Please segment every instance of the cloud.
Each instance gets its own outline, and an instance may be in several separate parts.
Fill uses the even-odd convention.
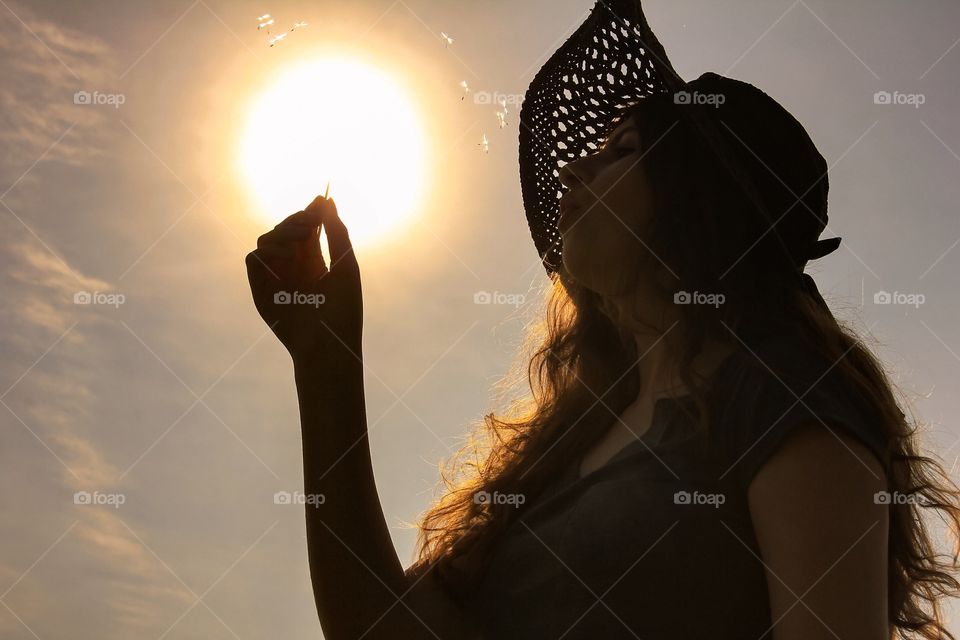
[[[106,92],[117,83],[117,72],[111,68],[113,57],[107,44],[96,38],[36,17],[29,9],[10,4],[10,9],[0,9],[0,56],[5,62],[0,68],[0,141],[6,152],[0,158],[0,175],[14,174],[14,180],[40,158],[78,165],[104,155],[100,125],[108,118],[103,106],[74,104],[74,93],[81,90]],[[29,181],[33,176],[29,174],[23,178]]]
[[[0,574],[5,585],[12,585],[73,520],[79,521],[60,544],[59,553],[52,553],[39,564],[57,566],[57,573],[47,573],[42,566],[36,568],[3,600],[36,632],[51,609],[73,614],[71,607],[83,608],[73,595],[74,581],[83,580],[83,597],[108,610],[112,629],[127,637],[132,630],[167,628],[171,611],[184,611],[194,598],[139,539],[131,531],[137,524],[124,522],[125,512],[108,507],[73,504],[74,491],[120,492],[117,481],[121,474],[98,441],[97,397],[87,382],[97,375],[98,356],[109,350],[109,333],[96,330],[111,319],[90,306],[73,304],[77,291],[111,291],[108,283],[79,272],[54,254],[11,215],[0,216],[0,296],[6,302],[0,309],[0,346],[5,356],[0,368],[0,391],[8,408],[0,406],[5,431],[11,432],[5,442],[0,473],[4,504],[11,506],[8,516],[19,523],[10,533],[18,538],[8,554],[0,555]],[[0,636],[25,631],[14,616],[0,616]],[[24,477],[38,469],[59,470],[59,481],[24,481]],[[103,616],[103,612],[78,612],[79,616]],[[16,518],[19,508],[35,517]]]

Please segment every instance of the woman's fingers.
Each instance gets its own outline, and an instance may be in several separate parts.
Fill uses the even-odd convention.
[[[304,217],[304,211],[302,210],[288,216],[277,225],[276,225],[275,229],[293,224],[307,224],[307,220],[309,216]]]
[[[299,252],[296,246],[288,244],[268,244],[257,248],[256,253],[262,260],[267,262],[278,259],[288,260],[292,260],[299,257]]]
[[[258,249],[281,246],[289,248],[278,254],[271,254],[279,257],[304,260],[311,267],[318,267],[321,272],[326,269],[320,250],[319,241],[319,226],[315,227],[296,223],[290,223],[285,226],[279,226],[273,230],[259,237],[257,243]]]
[[[327,242],[331,256],[330,268],[344,269],[348,271],[359,271],[359,269],[347,228],[339,216],[335,200],[318,195],[306,208],[287,217],[272,230],[258,239],[258,249],[278,245],[297,245],[300,249],[293,249],[292,253],[276,254],[276,257],[300,257],[319,262],[320,270],[326,272],[327,268],[320,249],[319,238],[320,226],[326,231]]]
[[[293,242],[304,241],[317,231],[309,226],[293,224],[295,225],[280,226],[269,232],[262,235],[258,238],[257,244],[258,248],[266,245],[287,242]]]
[[[321,222],[315,205],[319,202],[325,202],[323,196],[317,196],[305,209],[292,214],[279,223],[276,228],[279,228],[294,225],[304,225],[310,227],[318,227]]]
[[[336,269],[340,267],[352,270],[358,269],[357,263],[347,228],[339,216],[335,201],[331,198],[327,200],[319,196],[305,209],[303,213],[314,212],[318,216],[326,233],[328,246],[331,256],[331,269]]]
[[[297,273],[309,278],[318,277],[328,271],[319,250],[319,228],[307,232],[303,238],[287,239],[274,237],[272,241],[269,237],[258,241],[258,247],[249,257],[256,261],[262,262],[265,267],[269,268],[275,266],[277,262],[283,262],[290,266],[280,265],[286,273],[292,268]]]
[[[264,286],[268,283],[272,281],[280,280],[280,276],[276,271],[276,261],[273,259],[264,258],[258,249],[247,254],[245,261],[247,269],[249,282],[254,289],[260,286]]]

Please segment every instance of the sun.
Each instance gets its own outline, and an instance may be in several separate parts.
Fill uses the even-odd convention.
[[[272,225],[306,206],[317,195],[322,195],[329,180],[331,193],[356,245],[380,240],[418,210],[425,182],[425,144],[420,119],[409,94],[390,74],[367,63],[346,59],[319,59],[293,67],[283,73],[251,102],[238,153],[241,177],[255,202],[255,211]]]

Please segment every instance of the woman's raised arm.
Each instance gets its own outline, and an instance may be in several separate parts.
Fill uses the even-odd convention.
[[[362,300],[359,269],[349,237],[332,200],[318,198],[303,211],[293,214],[258,240],[258,248],[247,256],[246,262],[254,301],[259,313],[292,355],[299,403],[303,450],[308,553],[314,597],[326,640],[432,639],[474,640],[480,637],[452,601],[426,581],[406,575],[395,551],[376,490],[367,435],[362,362]],[[319,228],[326,229],[332,264],[328,270],[319,248]]]

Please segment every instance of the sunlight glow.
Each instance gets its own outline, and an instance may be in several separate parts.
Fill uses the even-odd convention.
[[[258,213],[272,225],[304,207],[316,196],[322,194],[329,179],[330,193],[350,231],[351,239],[358,245],[378,240],[412,215],[420,205],[425,181],[425,136],[411,99],[391,76],[368,64],[344,59],[315,60],[287,70],[252,102],[240,141],[239,164],[242,179],[256,202]]]

